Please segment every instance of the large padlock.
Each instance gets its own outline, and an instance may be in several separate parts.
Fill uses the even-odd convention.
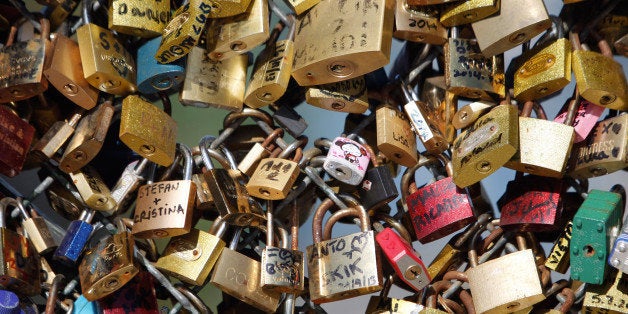
[[[34,38],[27,41],[14,42],[18,32],[18,25],[11,26],[9,37],[4,47],[0,49],[0,92],[0,103],[23,100],[35,96],[44,92],[48,87],[48,81],[44,76],[44,70],[49,68],[52,54],[51,44],[49,39],[50,25],[48,19],[40,19],[41,31],[40,38]],[[19,24],[29,22],[26,18],[19,21]]]
[[[204,284],[225,246],[225,242],[221,239],[228,226],[218,219],[212,224],[211,229],[207,232],[194,228],[188,233],[171,238],[162,255],[158,260],[155,265],[160,270],[182,281],[193,285],[200,286]]]
[[[140,1],[128,2],[130,1],[112,0],[110,2],[108,18],[108,28],[113,31],[134,36],[149,38],[160,36],[171,18],[170,7],[170,2],[163,0]]]
[[[318,85],[340,81],[366,74],[382,67],[389,62],[392,39],[392,30],[394,15],[394,1],[388,0],[378,0],[365,2],[361,0],[340,1],[328,0],[321,0],[318,4],[306,13],[298,17],[298,24],[295,37],[295,56],[292,75],[301,86]],[[311,41],[312,37],[320,40]]]
[[[0,268],[0,283],[4,289],[8,289],[21,295],[30,296],[39,294],[41,289],[40,285],[41,279],[40,269],[41,265],[40,260],[40,256],[27,238],[14,231],[7,228],[6,220],[10,213],[8,207],[18,207],[16,199],[6,197],[0,200],[0,232],[2,244],[2,257],[4,262]]]
[[[363,76],[359,76],[342,81],[314,86],[308,88],[305,95],[307,103],[317,107],[333,111],[337,111],[353,113],[363,113],[369,108],[368,97],[368,92],[366,86],[366,82]]]
[[[0,109],[0,131],[3,135],[0,139],[0,173],[7,176],[12,177],[20,173],[28,154],[35,131],[34,127],[22,119],[13,108],[1,104]]]
[[[447,29],[443,26],[439,20],[439,11],[433,6],[409,6],[405,0],[396,1],[395,14],[395,25],[393,36],[400,39],[416,42],[420,42],[438,45],[444,44],[447,40]]]
[[[78,268],[82,292],[86,299],[90,301],[94,301],[116,292],[134,277],[140,270],[138,262],[134,258],[134,251],[135,247],[134,238],[119,218],[117,221],[117,233],[99,241],[94,247],[87,249]]]
[[[517,108],[513,105],[499,105],[481,117],[457,136],[452,148],[452,161],[454,173],[454,182],[461,187],[465,187],[477,182],[495,172],[515,154],[519,148],[519,126],[517,122]]]
[[[360,143],[345,137],[337,137],[332,141],[327,155],[324,162],[323,167],[328,174],[337,179],[347,184],[354,185],[360,184],[364,177],[370,161],[370,154]]]
[[[162,92],[175,89],[183,82],[185,75],[185,70],[182,58],[171,63],[165,64],[160,63],[155,60],[154,56],[161,42],[161,37],[157,37],[148,41],[138,48],[137,53],[137,88],[139,93],[146,94],[150,94]],[[160,0],[164,2],[168,1]]]
[[[416,136],[407,117],[395,107],[388,105],[382,105],[376,109],[377,148],[389,159],[403,166],[409,167],[415,164],[418,160],[417,155]]]
[[[193,212],[196,194],[196,185],[191,181],[193,164],[191,152],[186,145],[178,143],[177,145],[178,151],[183,155],[183,176],[182,180],[174,180],[154,183],[145,185],[139,188],[133,220],[134,220],[134,225],[132,229],[132,234],[139,238],[155,238],[172,237],[190,232],[192,225]]]
[[[319,205],[314,215],[312,228],[314,244],[306,247],[310,285],[310,298],[315,303],[323,303],[345,299],[378,291],[383,287],[379,249],[376,244],[373,232],[370,228],[369,217],[365,211],[360,211],[359,217],[362,231],[360,232],[333,239],[323,239],[322,234],[323,217],[333,203],[329,198]]]
[[[132,93],[136,90],[136,69],[133,57],[115,37],[111,31],[95,24],[91,23],[90,15],[91,6],[94,0],[88,0],[83,2],[83,21],[85,24],[77,29],[77,39],[79,47],[81,61],[85,79],[94,87],[104,92],[116,95],[126,95]]]

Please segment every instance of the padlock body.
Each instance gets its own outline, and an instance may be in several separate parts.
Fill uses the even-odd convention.
[[[109,189],[92,167],[85,167],[78,172],[70,173],[70,178],[80,194],[86,205],[93,209],[103,211],[109,211],[116,207],[116,202],[112,197]]]
[[[170,13],[170,2],[161,0],[143,1],[130,1],[112,0],[109,7],[108,22],[108,28],[119,33],[146,38],[151,38],[161,35],[164,29],[171,18]]]
[[[416,42],[427,43],[437,45],[443,45],[447,40],[447,30],[438,19],[439,11],[433,7],[408,7],[405,1],[400,0],[396,2],[395,15],[395,26],[393,36],[396,38]]]
[[[126,95],[136,91],[136,68],[134,60],[132,56],[118,41],[109,30],[91,23],[81,26],[77,31],[77,35],[79,46],[81,61],[83,68],[85,79],[94,87],[104,92],[116,95]]]
[[[416,145],[416,136],[411,127],[407,117],[398,110],[390,107],[381,107],[376,110],[377,144],[377,148],[388,158],[403,166],[410,167],[418,161]]]
[[[23,221],[22,225],[25,231],[33,245],[36,251],[40,254],[45,254],[55,249],[57,246],[56,242],[52,236],[49,229],[45,219],[39,216],[26,219]]]
[[[198,286],[203,285],[208,277],[220,254],[225,246],[225,242],[217,236],[208,233],[197,229],[193,229],[188,233],[171,238],[162,255],[154,266],[168,274],[173,276],[186,283]]]
[[[196,187],[191,180],[176,180],[153,183],[139,187],[134,216],[134,224],[132,230],[132,234],[139,238],[155,238],[172,237],[190,232],[192,225],[192,219],[196,193]]]
[[[20,101],[37,95],[44,92],[48,87],[48,81],[45,79],[43,71],[49,66],[51,51],[49,39],[39,39],[17,42],[10,46],[0,49],[0,103],[6,103],[12,101]]]
[[[161,42],[161,37],[157,37],[148,41],[139,48],[137,52],[137,88],[140,93],[145,94],[152,94],[162,92],[168,90],[175,89],[183,82],[185,75],[185,71],[184,64],[182,59],[166,64],[162,64],[156,61],[154,56]]]
[[[572,63],[573,61],[573,71],[577,82],[580,95],[585,99],[595,104],[603,106],[612,109],[625,111],[628,110],[628,90],[625,71],[619,63],[614,60],[594,51],[588,51],[578,50],[573,52]]]
[[[381,271],[381,264],[379,260],[379,249],[375,244],[374,231],[366,231],[312,244],[306,248],[308,260],[308,272],[310,280],[310,296],[312,301],[318,304],[341,300],[382,290],[383,282]]]
[[[262,253],[261,266],[261,286],[263,290],[287,293],[294,292],[301,292],[305,290],[304,278],[305,268],[303,251],[293,250],[271,246],[267,246]]]
[[[563,274],[566,273],[570,265],[570,255],[569,250],[571,239],[573,227],[572,221],[568,221],[564,229],[555,241],[544,264],[547,268]]]
[[[366,74],[382,67],[389,62],[394,18],[394,1],[388,0],[379,0],[365,3],[360,0],[354,0],[343,2],[328,0],[321,0],[318,4],[306,13],[298,17],[295,39],[295,57],[293,67],[293,76],[300,86],[320,85],[344,80]],[[311,38],[319,38],[315,42]],[[337,19],[338,15],[344,18]]]
[[[126,97],[123,101],[122,107],[119,137],[127,146],[137,153],[153,162],[163,166],[169,166],[174,160],[176,146],[177,128],[176,121],[167,114],[155,106],[135,95],[131,95]]]
[[[52,157],[70,137],[73,133],[75,129],[66,121],[58,121],[53,124],[43,136],[32,146],[31,151],[34,158],[42,162]]]
[[[204,176],[217,209],[223,220],[238,226],[245,226],[258,225],[265,221],[266,217],[259,207],[249,204],[249,196],[245,187],[237,181],[233,175],[227,169],[211,169],[204,173]]]
[[[376,209],[390,202],[398,197],[398,191],[391,172],[387,166],[379,166],[367,170],[363,182],[359,185],[357,190],[362,204],[367,210]]]
[[[324,163],[323,167],[325,171],[335,178],[345,183],[352,185],[358,185],[363,179],[367,169],[370,159],[370,155],[362,145],[350,139],[342,137],[338,137],[333,140]]]
[[[93,230],[93,226],[85,221],[79,220],[73,220],[70,224],[63,239],[57,248],[54,253],[53,258],[65,264],[72,265],[77,262],[78,259]]]
[[[320,85],[308,88],[305,95],[307,103],[314,106],[333,111],[337,111],[353,113],[364,113],[369,107],[366,83],[363,76],[353,78],[338,82]]]
[[[0,139],[0,173],[10,177],[17,175],[21,170],[23,166],[33,138],[35,131],[34,127],[24,121],[10,110],[4,106],[0,106],[0,132],[3,136]]]
[[[583,142],[597,125],[597,123],[600,117],[605,110],[605,108],[594,104],[585,100],[581,100],[574,120],[572,124],[575,130],[576,134],[574,141],[574,143],[579,143]],[[553,122],[564,123],[568,113],[568,108],[570,101],[563,106],[563,107],[558,115],[554,118]]]
[[[263,146],[259,143],[254,143],[253,147],[249,151],[240,162],[238,165],[238,170],[250,177],[254,172],[258,166],[261,160],[267,158],[271,153]]]
[[[613,247],[609,255],[608,264],[616,268],[621,272],[628,273],[628,251],[627,253],[628,245],[628,234],[623,233],[618,236],[613,245]]]
[[[141,271],[136,275],[125,285],[112,294],[103,298],[99,299],[97,303],[100,308],[102,314],[107,314],[135,313],[137,314],[155,314],[159,313],[154,280],[151,274],[145,271]],[[81,313],[88,314],[93,312]]]
[[[249,195],[268,200],[277,200],[286,198],[293,186],[300,172],[297,162],[279,158],[266,158],[261,160],[246,186]]]
[[[469,1],[460,2],[445,6],[440,17],[440,21],[444,26],[449,27],[472,23],[485,18],[499,11],[501,0],[471,0]]]
[[[0,280],[4,288],[23,295],[31,296],[39,294],[41,290],[40,283],[40,270],[41,266],[40,261],[40,257],[28,239],[7,228],[0,228],[0,234],[2,246],[2,254],[3,262],[0,268]]]
[[[274,46],[269,47],[267,46],[263,53],[258,58],[265,56],[262,60],[255,61],[257,63],[246,91],[244,101],[250,108],[259,108],[274,102],[284,94],[288,86],[291,76],[294,53],[294,42],[291,40],[281,40],[276,42]]]
[[[102,240],[94,247],[87,250],[79,266],[80,281],[83,294],[87,300],[94,301],[115,292],[132,279],[139,271],[139,266],[134,257],[134,237],[128,232],[122,232]]]
[[[627,275],[619,271],[614,271],[604,283],[599,285],[588,285],[586,288],[583,301],[582,313],[606,313],[613,314],[626,313],[627,309],[625,300],[628,298],[628,293],[626,293],[626,283]]]
[[[422,243],[427,243],[441,238],[471,223],[476,220],[472,204],[466,191],[456,186],[451,177],[447,177],[432,184],[422,187],[412,194],[407,196],[406,200],[414,229],[418,239]]]
[[[398,277],[417,291],[419,291],[427,286],[431,281],[429,274],[422,260],[414,250],[411,245],[404,240],[390,228],[385,228],[376,235],[376,240],[387,259],[393,267]]]

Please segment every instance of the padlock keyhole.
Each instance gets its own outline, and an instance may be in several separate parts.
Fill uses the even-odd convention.
[[[591,245],[587,245],[583,248],[584,254],[586,257],[590,257],[595,255],[595,250]]]

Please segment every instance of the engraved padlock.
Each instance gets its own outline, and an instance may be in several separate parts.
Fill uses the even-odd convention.
[[[16,111],[9,107],[2,105],[0,108],[0,131],[3,135],[0,139],[0,173],[10,177],[16,176],[22,169],[31,145],[35,131],[34,127],[19,117]]]
[[[111,0],[108,15],[108,28],[119,33],[146,38],[151,38],[161,35],[164,29],[171,18],[170,11],[170,2],[162,0],[140,1],[133,1],[133,2],[117,0]]]
[[[368,97],[368,93],[364,76],[360,76],[337,82],[314,86],[308,88],[305,95],[307,103],[317,107],[333,111],[337,111],[353,113],[363,113],[369,108]]]
[[[442,153],[444,151],[450,146],[433,120],[428,120],[426,116],[427,112],[425,111],[424,106],[412,88],[408,86],[405,82],[402,82],[401,87],[406,103],[404,106],[404,110],[410,121],[415,132],[425,147],[427,151],[436,154]]]

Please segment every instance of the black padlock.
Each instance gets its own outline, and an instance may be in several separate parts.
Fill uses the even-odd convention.
[[[376,157],[371,159],[374,166],[366,172],[364,179],[357,189],[362,204],[366,210],[376,209],[382,206],[398,197],[398,191],[393,176],[388,166],[380,165]],[[372,150],[369,146],[363,144],[368,150]]]

